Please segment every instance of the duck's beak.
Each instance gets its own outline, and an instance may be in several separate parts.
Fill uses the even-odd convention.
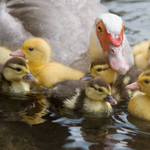
[[[23,49],[18,49],[20,50],[17,50],[9,54],[10,56],[14,56],[21,57],[25,58],[25,55],[23,53]]]
[[[38,82],[36,81],[38,80],[29,73],[25,73],[27,74],[23,77],[23,79],[28,80],[30,80],[34,82]]]
[[[93,78],[90,72],[88,72],[88,73],[84,75],[84,76],[79,79],[82,81],[87,81],[91,79],[93,79]]]
[[[140,86],[139,86],[138,82],[133,82],[135,83],[130,84],[125,87],[127,89],[137,90],[141,90]]]
[[[118,102],[114,99],[113,98],[111,95],[106,95],[108,96],[103,99],[113,105],[116,105],[117,103]]]
[[[116,71],[121,75],[125,75],[126,73],[129,69],[129,65],[126,61],[123,54],[123,48],[122,46],[118,47],[116,47],[112,46],[107,54],[108,56],[111,68]]]

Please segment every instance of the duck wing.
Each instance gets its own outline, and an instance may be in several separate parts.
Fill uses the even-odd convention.
[[[1,22],[0,29],[0,33],[1,44],[4,45],[13,50],[20,48],[23,42],[30,37],[34,36],[39,37],[45,38],[51,44],[52,48],[52,56],[53,60],[55,60],[67,65],[72,64],[75,60],[79,59],[81,54],[87,51],[88,47],[90,31],[94,23],[95,18],[104,12],[108,11],[106,7],[100,4],[100,0],[56,0],[58,1],[50,0],[6,0],[1,0],[0,5],[0,18]]]

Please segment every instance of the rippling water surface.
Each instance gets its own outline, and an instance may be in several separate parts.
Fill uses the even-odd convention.
[[[99,150],[104,149],[108,150],[115,149],[117,150],[122,149],[150,149],[150,122],[142,121],[133,117],[128,114],[127,109],[128,101],[122,102],[116,106],[113,106],[113,110],[108,117],[99,118],[88,116],[84,116],[81,114],[74,114],[70,112],[66,114],[63,109],[61,112],[52,106],[49,108],[50,104],[43,95],[32,95],[24,97],[10,97],[6,95],[0,94],[0,149],[3,150],[72,150]],[[112,12],[117,14],[122,17],[126,28],[125,32],[129,41],[131,45],[135,44],[143,40],[146,40],[150,38],[150,1],[118,0],[114,1],[108,0],[110,1],[102,1],[102,4],[106,5],[110,10]]]

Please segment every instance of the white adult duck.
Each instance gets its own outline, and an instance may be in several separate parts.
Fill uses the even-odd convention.
[[[17,49],[21,46],[24,41],[30,37],[35,36],[45,38],[52,46],[52,56],[53,60],[58,61],[66,65],[68,65],[86,72],[90,63],[93,59],[97,58],[101,55],[107,55],[109,59],[111,67],[115,70],[121,74],[125,74],[129,68],[129,66],[132,66],[134,62],[133,55],[131,49],[124,33],[124,26],[121,18],[116,15],[109,13],[106,7],[100,4],[100,0],[56,0],[58,1],[50,0],[10,0],[12,1],[4,0],[0,0],[0,23],[1,21],[0,30],[0,36],[1,44],[13,50]]]

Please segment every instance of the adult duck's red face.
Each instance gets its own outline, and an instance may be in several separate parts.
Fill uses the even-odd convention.
[[[118,23],[120,25],[117,25],[117,20],[115,23],[113,19],[112,20],[110,19],[111,17],[108,18],[107,19],[105,18],[100,20],[96,25],[96,34],[102,48],[105,54],[108,56],[110,63],[111,68],[118,72],[119,74],[123,75],[129,70],[129,66],[126,61],[123,54],[124,47],[123,43],[124,37],[124,26],[122,22],[122,21],[119,20]],[[116,19],[118,19],[117,17]]]

